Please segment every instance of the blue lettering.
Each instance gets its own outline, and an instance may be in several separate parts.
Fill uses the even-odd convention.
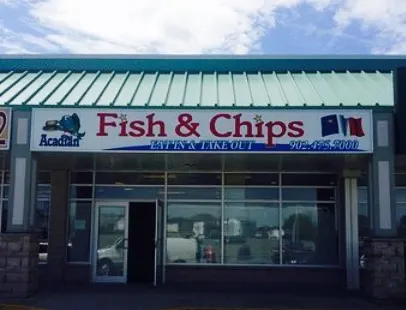
[[[52,137],[48,137],[48,135],[46,134],[42,134],[39,146],[46,147],[79,147],[79,139],[75,137],[68,135],[62,135],[58,138]]]

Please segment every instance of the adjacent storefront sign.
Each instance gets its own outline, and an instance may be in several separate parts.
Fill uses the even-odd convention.
[[[11,115],[12,113],[10,108],[0,108],[0,150],[9,150],[10,148],[11,124],[12,120]]]
[[[372,112],[365,110],[245,110],[157,110],[69,109],[48,109],[33,109],[31,149],[36,151],[104,152],[108,151],[125,152],[255,152],[282,153],[369,153],[373,151],[372,136]]]

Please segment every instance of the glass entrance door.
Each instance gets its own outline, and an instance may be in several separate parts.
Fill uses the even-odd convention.
[[[129,202],[96,202],[95,231],[95,240],[93,266],[93,280],[96,282],[127,282],[127,276],[128,230],[128,216]]]

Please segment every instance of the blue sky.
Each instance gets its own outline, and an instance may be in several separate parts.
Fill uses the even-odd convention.
[[[187,54],[217,53],[226,54],[404,54],[406,47],[406,0],[400,0],[139,0],[0,0],[0,53],[132,53],[164,53]]]

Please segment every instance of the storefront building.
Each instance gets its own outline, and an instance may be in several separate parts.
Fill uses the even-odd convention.
[[[1,179],[2,221],[0,247],[1,293],[13,295],[28,295],[40,289],[39,283],[136,282],[158,286],[166,284],[250,286],[326,287],[365,291],[376,297],[392,297],[401,294],[404,287],[404,249],[406,206],[406,163],[400,147],[403,135],[398,117],[402,111],[401,92],[397,90],[405,58],[289,58],[247,57],[8,57],[0,58],[0,125],[4,122]]]

